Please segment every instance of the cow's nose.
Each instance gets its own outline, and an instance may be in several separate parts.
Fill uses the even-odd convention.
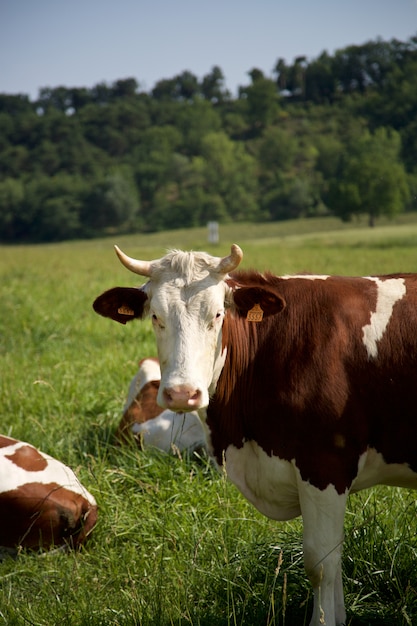
[[[201,407],[202,394],[201,390],[185,385],[179,385],[168,388],[165,388],[163,392],[163,398],[165,406],[171,410],[176,411],[191,411]]]

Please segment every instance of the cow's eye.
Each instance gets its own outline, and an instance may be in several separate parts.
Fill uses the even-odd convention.
[[[157,316],[158,315],[152,314],[151,318],[152,320],[153,325],[157,326],[161,329],[165,328],[164,327],[164,326],[161,322]]]
[[[222,311],[218,311],[212,321],[211,321],[208,326],[210,330],[211,329],[215,326],[216,322],[217,322],[221,319],[223,315]]]

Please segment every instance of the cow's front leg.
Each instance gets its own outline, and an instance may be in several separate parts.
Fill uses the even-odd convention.
[[[342,583],[341,558],[343,539],[343,531],[345,510],[348,492],[339,495],[333,485],[329,485],[326,489],[321,490],[306,482],[300,480],[299,491],[301,508],[303,520],[303,539],[304,563],[307,574],[312,584],[314,593],[314,602],[313,615],[309,626],[340,626],[345,624],[346,618]]]

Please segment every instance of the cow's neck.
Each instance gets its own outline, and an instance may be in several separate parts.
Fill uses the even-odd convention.
[[[251,368],[251,355],[255,354],[258,343],[258,334],[257,325],[233,316],[227,312],[223,325],[222,340],[222,365],[220,359],[221,370],[215,388],[211,394],[211,400],[205,416],[210,433],[212,451],[218,463],[221,464],[223,459],[223,453],[228,444],[233,444],[237,446],[241,446],[245,437],[243,421],[238,419],[228,419],[227,415],[235,414],[234,405],[236,389],[239,388],[250,393],[246,378]]]

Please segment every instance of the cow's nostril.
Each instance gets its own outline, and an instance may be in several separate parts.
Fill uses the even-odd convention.
[[[163,400],[166,407],[172,410],[190,411],[200,407],[202,396],[201,390],[186,386],[187,385],[180,385],[176,387],[166,388],[163,391]]]
[[[200,397],[201,396],[201,392],[198,390],[196,390],[190,397],[191,400],[198,400]]]
[[[172,401],[172,396],[169,389],[164,389],[163,394],[163,398],[168,407],[169,405]]]

